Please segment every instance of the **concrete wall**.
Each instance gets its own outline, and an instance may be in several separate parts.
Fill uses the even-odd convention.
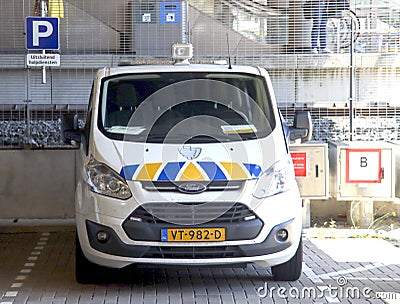
[[[70,218],[74,217],[75,162],[75,150],[0,150],[0,219],[19,218],[26,218],[30,219],[39,218]]]
[[[69,219],[74,218],[75,164],[75,150],[0,150],[0,219]],[[332,198],[328,200],[311,200],[311,217],[329,217],[336,218],[338,214],[346,213],[348,202],[338,202]],[[378,215],[394,211],[400,214],[400,204],[391,202],[376,202],[373,207]]]

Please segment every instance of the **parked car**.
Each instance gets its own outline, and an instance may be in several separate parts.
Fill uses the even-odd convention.
[[[175,64],[110,67],[99,70],[94,80],[85,127],[81,130],[77,127],[76,119],[64,120],[63,135],[66,141],[74,140],[81,143],[77,158],[76,213],[77,234],[76,251],[76,277],[78,282],[91,282],[98,274],[97,270],[102,267],[119,268],[134,264],[189,265],[243,265],[257,263],[265,267],[272,267],[272,273],[277,280],[297,280],[302,273],[302,224],[301,201],[287,145],[288,128],[284,124],[279,113],[269,76],[265,68],[246,66],[232,66],[228,64],[190,64],[186,55],[191,53],[189,45],[174,45]],[[311,124],[304,119],[304,113],[300,113],[295,120],[302,124],[290,131],[292,138],[300,137],[306,140],[311,135]]]

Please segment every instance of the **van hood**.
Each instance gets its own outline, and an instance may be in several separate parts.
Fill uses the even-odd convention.
[[[176,182],[193,181],[223,181],[256,179],[277,160],[277,155],[283,156],[287,154],[286,150],[277,147],[286,147],[284,143],[275,143],[272,135],[262,139],[237,142],[194,144],[164,144],[112,141],[112,148],[108,138],[108,145],[99,145],[96,150],[96,159],[106,164],[117,172],[128,181],[172,181]]]

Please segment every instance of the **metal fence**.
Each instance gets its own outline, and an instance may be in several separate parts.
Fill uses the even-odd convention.
[[[170,0],[166,1],[152,0],[123,0],[113,1],[91,0],[22,0],[16,1],[0,0],[0,23],[1,53],[26,53],[25,16],[51,16],[60,18],[60,51],[64,54],[132,54],[146,56],[152,55],[168,57],[171,41],[193,41],[198,55],[226,55],[226,34],[230,36],[233,52],[248,57],[259,54],[285,54],[289,52],[309,52],[311,48],[311,35],[313,20],[305,10],[306,0],[272,0],[267,2],[259,0]],[[400,0],[343,0],[350,5],[344,7],[338,4],[344,2],[339,0],[325,1],[333,4],[328,5],[330,13],[326,15],[327,45],[334,53],[345,53],[349,51],[350,25],[353,24],[356,52],[368,53],[385,52],[398,52],[400,45]],[[353,22],[348,14],[342,10],[354,12]],[[43,3],[45,8],[41,9]]]
[[[114,66],[121,62],[152,63],[170,61],[170,45],[174,42],[191,42],[194,46],[194,62],[209,62],[215,59],[227,59],[230,54],[233,63],[259,65],[267,68],[270,73],[279,106],[289,122],[294,110],[307,108],[311,111],[315,128],[314,140],[349,139],[349,116],[355,116],[353,138],[363,140],[398,139],[399,112],[400,104],[397,87],[400,80],[400,0],[351,0],[345,10],[338,10],[326,18],[326,43],[329,53],[324,50],[320,35],[317,53],[313,52],[312,37],[314,19],[310,19],[305,8],[306,0],[187,0],[120,0],[114,1],[92,0],[0,0],[0,146],[4,148],[25,146],[40,147],[56,147],[60,145],[59,125],[62,113],[76,112],[83,118],[95,70],[104,66]],[[60,54],[61,62],[59,67],[46,68],[46,78],[41,67],[27,66],[26,55],[41,52],[26,49],[26,16],[59,16],[60,48],[47,53]]]

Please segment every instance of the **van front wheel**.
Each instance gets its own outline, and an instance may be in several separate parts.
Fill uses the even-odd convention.
[[[302,271],[303,251],[303,246],[301,238],[299,244],[295,254],[290,260],[282,264],[271,267],[272,273],[275,280],[280,281],[293,281],[298,280],[301,275]]]

